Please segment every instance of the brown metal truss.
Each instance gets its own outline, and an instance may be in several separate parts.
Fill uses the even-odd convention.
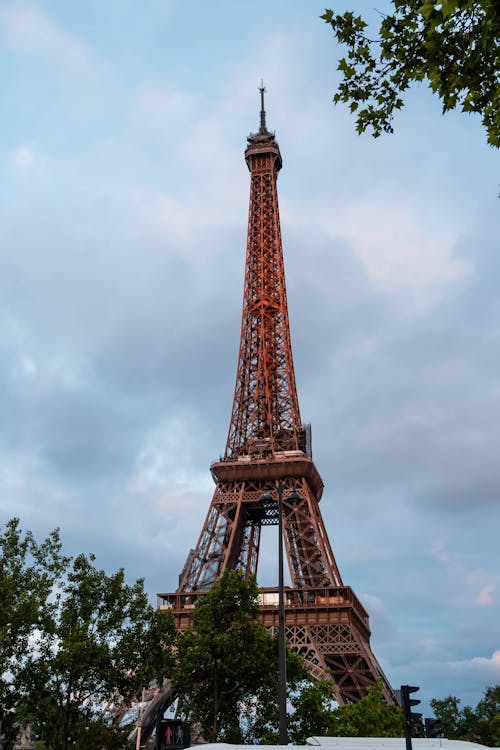
[[[261,502],[264,491],[283,486],[283,534],[292,587],[286,589],[286,640],[308,661],[313,677],[332,679],[339,704],[359,700],[378,679],[382,681],[386,702],[396,702],[395,694],[371,650],[368,615],[350,588],[343,585],[319,507],[324,485],[312,459],[309,427],[302,425],[296,388],[290,337],[277,192],[277,176],[282,164],[281,154],[273,133],[267,131],[262,90],[261,126],[258,133],[249,136],[245,156],[250,173],[250,197],[241,334],[233,405],[224,457],[210,467],[216,486],[206,520],[196,547],[190,553],[180,577],[178,591],[173,594],[159,594],[160,608],[173,607],[179,629],[189,628],[190,614],[199,597],[213,586],[226,569],[239,569],[248,577],[258,572],[259,550],[262,526],[278,524],[278,502]],[[278,626],[278,605],[276,589],[260,589],[261,616],[266,627],[272,630]],[[288,500],[292,488],[296,490],[300,499]]]

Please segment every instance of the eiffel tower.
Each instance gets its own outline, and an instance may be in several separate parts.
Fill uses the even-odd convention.
[[[292,357],[276,180],[283,161],[275,135],[267,129],[263,86],[261,88],[260,130],[248,137],[245,158],[250,174],[250,197],[241,335],[233,405],[224,457],[210,466],[216,487],[198,543],[190,553],[180,577],[177,593],[159,594],[160,608],[173,608],[178,628],[184,630],[190,626],[190,615],[199,597],[213,586],[226,569],[240,569],[246,577],[257,574],[262,527],[279,524],[278,501],[270,499],[270,491],[282,493],[282,531],[292,586],[285,589],[285,630],[287,642],[308,661],[313,678],[332,680],[337,701],[342,704],[359,700],[378,679],[382,682],[386,703],[396,702],[396,696],[370,648],[369,616],[351,588],[343,583],[320,511],[323,482],[312,458],[310,426],[301,422]],[[278,589],[264,588],[259,590],[261,619],[269,630],[278,629]]]

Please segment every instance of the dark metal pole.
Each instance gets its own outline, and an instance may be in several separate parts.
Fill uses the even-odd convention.
[[[278,500],[279,522],[278,559],[279,573],[278,589],[279,597],[279,627],[278,631],[279,647],[279,679],[278,683],[279,691],[279,745],[288,745],[286,700],[287,702],[286,667],[285,617],[284,586],[283,561],[283,510],[282,497],[284,489],[284,485],[280,484],[277,486]]]
[[[411,717],[410,696],[407,685],[401,686],[401,699],[403,711],[403,715],[404,731],[406,750],[412,750],[411,723]]]

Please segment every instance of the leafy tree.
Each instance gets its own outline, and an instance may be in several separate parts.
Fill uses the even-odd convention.
[[[466,737],[471,727],[475,720],[475,716],[471,708],[467,706],[462,709],[460,707],[461,700],[453,695],[440,700],[434,699],[430,700],[430,705],[436,717],[440,722],[442,731],[444,736],[449,739],[461,739]]]
[[[277,668],[278,664],[277,639],[268,634],[260,620],[255,579],[245,580],[238,571],[226,571],[214,588],[201,598],[193,613],[192,627],[182,635],[178,645],[177,664],[172,680],[180,692],[180,712],[200,725],[203,738],[208,742],[221,741],[235,743],[278,744]],[[290,648],[287,652],[287,678],[288,698],[291,709],[288,719],[289,738],[296,744],[304,743],[307,737],[316,735],[375,736],[402,736],[402,712],[399,706],[383,705],[383,689],[381,684],[374,685],[359,703],[335,708],[332,682],[326,681],[313,682],[303,659]]]
[[[13,740],[15,733],[13,729],[16,701],[15,677],[19,668],[27,659],[31,651],[30,640],[35,630],[44,628],[50,608],[50,598],[54,584],[67,563],[67,558],[62,556],[58,530],[54,531],[39,545],[30,532],[25,533],[21,530],[18,518],[12,518],[6,525],[0,536],[0,656],[0,726],[8,741]]]
[[[115,695],[128,702],[152,677],[160,680],[170,668],[171,652],[175,629],[172,617],[161,617],[148,603],[142,579],[131,586],[125,583],[123,569],[109,575],[93,566],[94,556],[79,555],[71,563],[59,588],[55,593],[51,615],[37,639],[36,646],[18,675],[18,686],[23,696],[27,715],[34,717],[38,725],[45,720],[47,740],[54,746],[66,750],[70,738],[73,743],[89,744],[89,737],[107,735],[106,746],[112,748],[114,736],[118,747],[124,738],[114,730],[108,730],[99,717],[103,705]]]
[[[333,712],[328,734],[332,736],[388,737],[397,737],[403,735],[403,719],[401,706],[395,705],[384,705],[383,700],[384,696],[382,684],[378,682],[377,684],[369,688],[365,696],[357,702],[340,706]]]
[[[375,138],[383,132],[393,132],[392,122],[395,112],[403,107],[403,93],[415,82],[426,82],[442,101],[443,112],[459,107],[463,112],[478,113],[487,132],[488,144],[500,147],[500,5],[497,0],[392,0],[393,12],[381,18],[377,40],[370,39],[366,32],[367,24],[362,17],[349,12],[336,16],[333,10],[326,10],[322,18],[331,25],[339,43],[347,46],[347,56],[341,58],[338,67],[343,76],[333,101],[349,104],[351,113],[356,113],[356,126],[359,134],[370,128]]]
[[[478,704],[476,708],[476,713],[478,718],[485,719],[489,721],[493,719],[500,714],[500,685],[487,688],[483,697]]]
[[[258,696],[254,696],[250,703],[245,703],[242,707],[242,723],[244,727],[244,738],[245,744],[254,744],[275,745],[279,744],[279,715],[277,685],[278,657],[278,645],[277,636],[273,637],[268,634],[268,639],[273,641],[273,667],[269,674],[270,679],[266,680]],[[311,706],[313,699],[308,696],[308,688],[314,687],[306,664],[301,656],[287,646],[287,691],[288,703],[291,703],[295,710],[300,706],[301,697],[304,697],[305,704]],[[319,727],[321,720],[316,716],[312,716],[308,719],[308,723],[302,726],[302,722],[306,717],[305,709],[299,712],[297,721],[293,722],[293,716],[288,716],[288,730],[290,739],[300,736],[312,736],[308,730],[310,726]]]
[[[436,717],[440,720],[444,736],[449,739],[457,739],[466,740],[489,746],[496,747],[500,746],[500,684],[486,689],[483,697],[474,709],[468,706],[460,707],[460,699],[454,696],[449,696],[441,700],[434,699],[429,702]]]
[[[326,736],[330,734],[330,728],[333,720],[334,702],[333,684],[329,681],[324,680],[304,684],[299,692],[291,696],[290,702],[294,711],[290,714],[288,724],[290,740],[295,744],[305,744],[307,738],[313,736]]]
[[[403,724],[402,709],[396,705],[387,705],[383,702],[384,696],[383,687],[380,682],[369,688],[366,695],[356,703],[337,706],[334,702],[333,684],[328,681],[320,681],[306,686],[291,700],[294,711],[289,718],[290,735],[294,743],[303,745],[309,736],[352,736],[399,737],[403,735]]]
[[[97,747],[112,750],[123,746],[124,733],[110,725],[101,714],[103,703],[114,699],[126,701],[154,678],[160,680],[171,671],[173,656],[172,650],[177,634],[172,616],[161,615],[148,604],[142,579],[129,586],[125,582],[123,569],[109,576],[94,566],[94,556],[80,555],[73,559],[62,556],[58,531],[53,532],[39,545],[30,532],[22,533],[17,519],[12,519],[0,534],[0,699],[2,714],[2,730],[9,744],[15,733],[12,727],[15,721],[25,725],[31,721],[40,739],[40,746],[48,750],[65,750],[69,742],[77,750]]]
[[[475,712],[477,721],[470,732],[468,739],[486,745],[496,747],[500,747],[500,685],[487,688],[483,697],[478,704]]]
[[[259,617],[258,592],[255,578],[246,581],[240,572],[227,570],[213,588],[199,602],[193,613],[191,628],[182,635],[178,645],[178,661],[172,679],[180,692],[180,710],[200,725],[204,739],[209,742],[218,741],[232,742],[260,738],[275,730],[277,722],[277,640],[268,634]],[[290,685],[305,676],[305,670],[299,657],[289,654],[288,675]]]

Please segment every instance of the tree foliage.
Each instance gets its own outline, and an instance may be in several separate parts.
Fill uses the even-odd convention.
[[[311,682],[301,686],[302,689],[291,696],[290,701],[292,708],[288,723],[289,735],[291,741],[295,744],[305,744],[307,738],[314,736],[329,736],[335,706],[333,690],[333,684],[329,681],[323,680],[315,682]]]
[[[32,723],[42,750],[86,750],[90,747],[115,750],[125,747],[125,732],[111,725],[102,710],[105,703],[128,701],[152,680],[169,676],[180,694],[178,711],[199,725],[206,740],[276,744],[278,736],[278,642],[266,631],[260,619],[255,578],[246,581],[239,572],[227,571],[212,590],[202,597],[193,613],[192,628],[181,636],[176,633],[172,613],[155,611],[148,603],[142,579],[127,585],[123,570],[110,574],[95,567],[93,556],[64,557],[57,530],[39,544],[30,532],[23,533],[16,518],[0,530],[0,702],[2,729],[10,743],[15,733],[14,723]],[[401,708],[384,705],[382,685],[374,685],[359,703],[336,707],[330,682],[312,682],[306,665],[295,652],[287,650],[287,664],[290,740],[298,744],[313,735],[389,737],[402,735]],[[430,701],[436,717],[441,720],[446,737],[464,739],[500,747],[500,686],[489,687],[474,711],[454,697]]]
[[[380,682],[368,689],[366,695],[356,703],[352,703],[341,706],[333,713],[333,719],[329,728],[329,735],[336,736],[383,737],[397,737],[403,735],[403,722],[402,709],[396,705],[385,705],[383,701],[384,696],[382,684]]]
[[[369,129],[376,138],[383,132],[393,132],[392,122],[395,112],[403,107],[403,93],[415,82],[426,82],[442,102],[443,112],[457,108],[465,112],[479,114],[487,133],[488,144],[500,148],[500,5],[497,0],[392,0],[393,12],[382,17],[376,41],[367,35],[367,23],[361,16],[348,12],[337,16],[333,10],[326,10],[322,18],[331,25],[339,43],[347,46],[347,55],[341,58],[338,67],[343,76],[333,101],[346,103],[356,116],[356,126],[359,133]]]
[[[449,739],[459,739],[467,735],[474,718],[472,710],[468,707],[464,709],[460,709],[460,699],[450,695],[445,699],[433,699],[429,702],[435,715],[439,719],[441,729],[444,736]]]
[[[177,665],[172,679],[180,692],[180,709],[199,725],[206,741],[241,742],[273,730],[277,722],[276,696],[277,686],[277,640],[268,634],[259,617],[258,592],[255,579],[245,580],[240,572],[227,570],[210,592],[201,598],[193,613],[191,628],[183,634],[178,644]],[[294,654],[289,654],[288,674],[289,684],[305,675],[302,664]]]
[[[171,671],[172,645],[176,636],[172,617],[160,616],[147,601],[142,579],[132,585],[126,584],[123,569],[110,575],[94,567],[94,556],[79,555],[73,559],[61,556],[58,532],[54,532],[39,546],[30,533],[22,534],[17,520],[12,520],[0,538],[0,594],[7,605],[0,615],[2,672],[1,676],[2,704],[12,725],[14,719],[23,724],[31,722],[47,748],[67,748],[69,741],[74,748],[94,746],[110,748],[123,746],[123,733],[109,726],[101,715],[103,705],[115,699],[128,700],[154,678],[159,679]]]
[[[30,532],[24,533],[20,528],[18,519],[14,518],[8,522],[0,535],[0,655],[0,724],[8,739],[12,739],[17,699],[14,677],[29,657],[31,650],[30,640],[35,632],[44,629],[51,609],[50,599],[54,583],[59,577],[68,560],[62,556],[58,530],[53,531],[42,544],[38,544]]]
[[[469,706],[460,707],[461,700],[454,696],[449,696],[443,699],[432,699],[430,704],[436,717],[440,720],[444,736],[449,739],[455,739],[466,740],[493,747],[500,747],[500,685],[486,688],[484,695],[474,710]]]
[[[337,706],[334,702],[333,684],[328,681],[320,681],[306,686],[291,700],[293,711],[290,717],[290,736],[295,744],[304,744],[307,738],[313,736],[401,737],[403,733],[403,724],[402,709],[397,705],[385,705],[383,687],[380,682],[369,688],[366,695],[356,703]]]

